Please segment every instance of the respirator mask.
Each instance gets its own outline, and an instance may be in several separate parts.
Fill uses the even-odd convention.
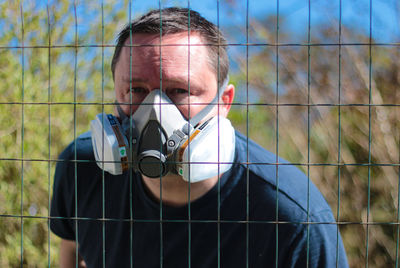
[[[209,114],[218,102],[218,95],[204,108],[192,118],[187,121],[176,106],[162,90],[154,89],[146,97],[131,117],[126,116],[118,105],[117,109],[121,120],[121,125],[117,118],[110,114],[100,113],[90,124],[95,158],[98,166],[105,171],[115,175],[121,174],[131,167],[147,177],[154,178],[160,178],[170,172],[181,176],[184,180],[192,183],[204,180],[223,173],[230,169],[234,160],[235,144],[235,132],[229,120],[221,116],[216,116],[209,118]],[[226,88],[227,84],[226,80],[220,91]]]

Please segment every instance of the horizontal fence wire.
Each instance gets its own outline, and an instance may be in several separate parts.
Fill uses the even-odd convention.
[[[164,219],[160,221],[166,223],[214,223],[218,224],[223,223],[235,223],[247,225],[247,224],[272,225],[298,224],[311,225],[338,225],[345,226],[350,225],[379,226],[383,225],[390,226],[396,226],[396,229],[400,224],[399,222],[377,222],[371,221],[367,222],[359,221],[339,221],[341,222],[333,221],[332,222],[326,221],[321,222],[317,221],[278,221],[236,220],[193,220],[180,220]],[[124,219],[116,218],[104,218],[76,217],[57,217],[21,215],[15,215],[11,214],[7,215],[5,214],[0,216],[5,218],[28,219],[60,220],[69,219],[76,221],[88,221],[111,222],[148,223],[160,223],[159,219],[155,220],[137,219],[132,219],[132,220],[128,218]]]
[[[231,104],[234,106],[249,106],[277,107],[400,107],[400,104],[392,103],[375,104],[353,103],[346,104],[340,103],[336,104],[320,103],[309,104],[295,103],[280,103],[276,104],[272,103],[258,103],[236,102]],[[116,106],[115,102],[103,103],[99,102],[80,102],[75,102],[0,102],[1,105],[48,105],[52,106],[61,105],[72,105],[91,106],[89,105],[100,106],[102,105],[107,106]],[[124,105],[137,105],[143,103],[135,103],[121,102],[117,104]],[[197,102],[191,105],[205,105],[209,103],[207,103]],[[164,105],[168,106],[169,104],[160,104],[161,106]],[[153,105],[149,103],[147,104],[142,104],[145,105]],[[179,104],[178,102],[177,106],[186,104]]]
[[[199,161],[194,163],[192,162],[182,161],[177,163],[198,165],[196,164],[217,164],[219,163],[224,164],[228,164],[237,163],[245,165],[256,165],[279,166],[305,166],[303,167],[312,166],[323,166],[342,167],[349,166],[374,167],[387,166],[392,167],[396,167],[400,166],[400,163],[342,163],[338,164],[334,163],[299,163],[293,162],[289,163],[279,162],[276,163],[272,162],[219,162],[203,161]],[[56,159],[52,160],[46,159],[40,159],[18,158],[0,158],[1,161],[9,161],[32,162],[52,162],[56,163],[60,162],[73,163],[122,163],[119,161],[106,161],[84,160],[64,160]],[[134,162],[125,161],[131,164]]]
[[[367,47],[371,46],[393,46],[395,47],[400,46],[400,42],[375,43],[363,42],[354,42],[348,43],[344,42],[340,43],[314,43],[309,43],[237,43],[217,44],[209,43],[195,44],[191,44],[192,47],[204,47],[211,46],[209,47],[217,46],[224,47],[222,46],[231,47],[257,47],[261,46],[270,47],[317,47],[321,46],[325,47],[336,46],[363,46]],[[0,45],[0,49],[34,49],[44,49],[49,48],[53,49],[62,48],[74,48],[72,49],[81,48],[115,48],[116,44],[80,44],[72,45],[66,44],[64,45],[36,45],[8,46]],[[181,46],[183,47],[188,45],[176,44],[165,44],[161,45],[153,44],[142,44],[138,45],[134,44],[130,45],[125,44],[124,47],[177,47]]]

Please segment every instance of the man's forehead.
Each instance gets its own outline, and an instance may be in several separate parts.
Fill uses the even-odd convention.
[[[209,59],[207,47],[204,45],[198,33],[191,33],[190,40],[187,32],[180,32],[182,33],[168,34],[162,37],[161,38],[162,43],[160,43],[160,36],[153,34],[133,34],[132,39],[128,38],[125,42],[119,61],[124,65],[161,65],[164,67],[184,67],[188,68],[190,64],[193,68],[197,65],[202,64]],[[190,60],[188,57],[190,52]]]
[[[198,33],[191,33],[190,40],[188,37],[188,31],[174,34],[168,34],[161,37],[162,45],[160,50],[160,36],[153,34],[133,34],[132,37],[127,39],[117,66],[116,71],[124,82],[128,82],[133,81],[140,82],[141,79],[152,77],[160,77],[160,72],[165,81],[174,81],[178,83],[187,82],[189,73],[193,84],[197,78],[204,80],[203,76],[212,71],[208,66],[208,49],[203,43]],[[131,78],[129,74],[130,69],[131,70]]]
[[[203,41],[199,33],[195,32],[190,33],[185,31],[183,32],[169,34],[163,35],[162,34],[161,39],[159,34],[134,33],[133,33],[131,37],[128,37],[124,43],[124,47],[152,47],[162,45],[166,45],[170,46],[177,45],[177,46],[182,45],[186,46],[195,45],[195,46],[202,45],[207,45]]]

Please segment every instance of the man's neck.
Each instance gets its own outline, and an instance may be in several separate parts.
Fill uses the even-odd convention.
[[[218,181],[218,176],[198,182],[194,183],[189,183],[183,180],[180,176],[176,175],[168,175],[160,179],[158,178],[154,179],[142,176],[145,187],[148,192],[152,198],[158,201],[162,198],[163,204],[173,206],[182,206],[188,203],[189,197],[191,202],[199,198],[208,192],[208,191],[215,186]]]

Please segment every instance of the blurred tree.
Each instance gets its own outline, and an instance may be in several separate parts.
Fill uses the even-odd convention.
[[[241,70],[231,78],[241,90],[250,89],[247,94],[238,94],[242,98],[238,98],[230,115],[236,126],[260,144],[300,167],[321,190],[332,208],[339,222],[343,222],[340,228],[351,267],[364,267],[367,260],[367,242],[369,267],[395,266],[396,260],[398,236],[399,154],[400,147],[399,143],[400,93],[399,64],[393,60],[399,57],[400,52],[397,46],[388,46],[369,45],[369,37],[364,35],[359,30],[342,27],[342,36],[349,40],[360,40],[359,44],[347,45],[331,45],[339,43],[338,22],[330,24],[313,25],[312,45],[257,46],[256,49],[249,47],[250,56],[247,60],[242,54],[236,59],[240,62]],[[261,21],[255,20],[250,23],[250,31],[264,43],[275,44],[276,30],[270,24],[276,25],[276,17],[271,17]],[[256,96],[253,100],[247,96]]]
[[[103,6],[104,17],[102,18],[101,4],[96,3],[81,5],[76,8],[96,11],[86,16],[78,16],[75,21],[75,7],[69,0],[50,1],[48,6],[38,1],[27,1],[23,3],[4,1],[0,1],[0,23],[3,30],[0,34],[0,78],[2,82],[0,88],[0,219],[0,267],[7,267],[33,267],[58,266],[58,240],[55,235],[50,235],[48,225],[49,205],[55,164],[59,153],[78,135],[88,130],[89,120],[102,110],[101,102],[113,103],[114,99],[112,80],[110,72],[110,56],[113,50],[109,45],[114,43],[114,34],[120,22],[125,20],[125,10],[114,4],[108,3]],[[112,105],[104,105],[105,111],[112,111]],[[85,14],[78,10],[77,14]],[[109,46],[102,47],[102,43]]]

